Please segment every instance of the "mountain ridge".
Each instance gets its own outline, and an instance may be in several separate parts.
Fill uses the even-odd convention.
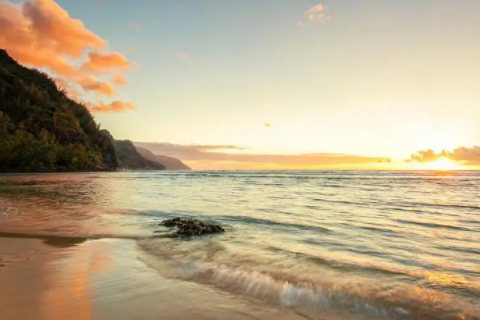
[[[100,168],[114,170],[118,168],[118,164],[112,142],[100,132],[100,125],[96,123],[92,115],[85,105],[79,103],[69,98],[64,90],[60,90],[52,78],[39,70],[27,68],[16,61],[4,50],[0,48],[0,171],[7,172],[65,171],[88,171]]]
[[[164,165],[155,161],[152,161],[144,157],[139,153],[134,145],[131,141],[127,140],[117,140],[113,137],[109,131],[104,129],[102,133],[111,140],[114,147],[118,163],[120,169],[135,170],[165,170],[166,168]]]
[[[145,149],[139,151],[130,140],[116,140],[108,130],[101,129],[86,106],[69,98],[65,90],[61,89],[49,75],[39,70],[21,65],[4,50],[0,48],[0,172],[40,172],[73,171],[115,171],[119,169],[136,170],[192,170],[179,160],[171,157],[156,155]]]
[[[188,171],[192,170],[191,168],[184,163],[179,159],[172,157],[161,155],[157,155],[148,149],[143,147],[135,146],[140,155],[145,158],[151,161],[154,161],[160,163],[165,166],[166,170],[183,170]]]

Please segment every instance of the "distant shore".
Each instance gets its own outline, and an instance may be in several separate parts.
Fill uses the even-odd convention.
[[[164,171],[166,170],[144,169],[138,169],[132,170],[134,169],[114,168],[108,168],[104,169],[92,169],[78,170],[62,169],[40,170],[31,171],[11,170],[0,170],[0,174],[25,174],[46,173],[84,173],[107,172],[115,172],[138,171]]]

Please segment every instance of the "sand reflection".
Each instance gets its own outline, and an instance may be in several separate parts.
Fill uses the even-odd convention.
[[[49,289],[44,292],[40,298],[41,309],[43,314],[42,319],[70,319],[85,320],[94,319],[94,302],[96,294],[94,291],[92,284],[95,280],[96,273],[108,272],[114,268],[111,246],[103,241],[88,241],[74,248],[75,252],[73,256],[58,259],[44,266],[44,273],[47,279]]]

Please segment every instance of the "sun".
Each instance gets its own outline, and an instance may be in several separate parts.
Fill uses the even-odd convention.
[[[455,170],[460,170],[464,168],[462,166],[447,158],[439,158],[438,160],[431,162],[425,164],[425,169],[428,170],[446,171]]]

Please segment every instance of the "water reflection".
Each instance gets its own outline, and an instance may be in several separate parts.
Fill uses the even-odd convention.
[[[95,300],[99,298],[91,285],[95,283],[96,273],[108,272],[114,269],[114,263],[112,259],[112,246],[101,241],[88,241],[78,246],[70,253],[67,252],[65,257],[59,257],[55,260],[45,264],[43,267],[43,276],[47,279],[48,289],[41,294],[39,301],[42,307],[43,320],[63,319],[88,320],[94,319]]]
[[[461,319],[461,314],[469,316],[479,314],[480,217],[480,173],[461,173],[438,175],[433,173],[365,172],[227,172],[156,173],[127,172],[121,173],[28,175],[0,177],[0,230],[16,233],[65,236],[61,240],[52,238],[45,240],[48,245],[59,247],[86,246],[85,238],[130,238],[146,240],[160,230],[159,221],[176,216],[187,216],[215,220],[229,227],[227,233],[220,237],[224,250],[210,252],[208,239],[197,239],[187,244],[198,244],[198,248],[183,256],[177,247],[165,255],[180,255],[174,264],[190,267],[195,263],[205,262],[197,266],[203,270],[193,281],[202,282],[205,278],[218,270],[221,280],[207,278],[208,283],[233,291],[225,282],[237,280],[229,278],[232,273],[249,276],[259,271],[272,284],[273,291],[284,290],[284,284],[293,291],[307,287],[318,289],[307,294],[308,298],[326,288],[335,288],[335,295],[344,297],[347,305],[371,307],[380,310],[397,307],[412,315],[430,314],[425,319]],[[98,256],[87,267],[78,261],[79,279],[92,277],[92,272],[107,270],[109,258]],[[77,297],[89,295],[88,288],[77,282]],[[163,242],[160,249],[169,248]],[[258,284],[253,276],[252,286]]]
[[[425,280],[429,281],[429,282],[442,285],[459,286],[460,286],[466,282],[466,280],[464,276],[457,274],[453,274],[455,275],[445,273],[437,272],[427,272],[429,271],[425,272]]]

